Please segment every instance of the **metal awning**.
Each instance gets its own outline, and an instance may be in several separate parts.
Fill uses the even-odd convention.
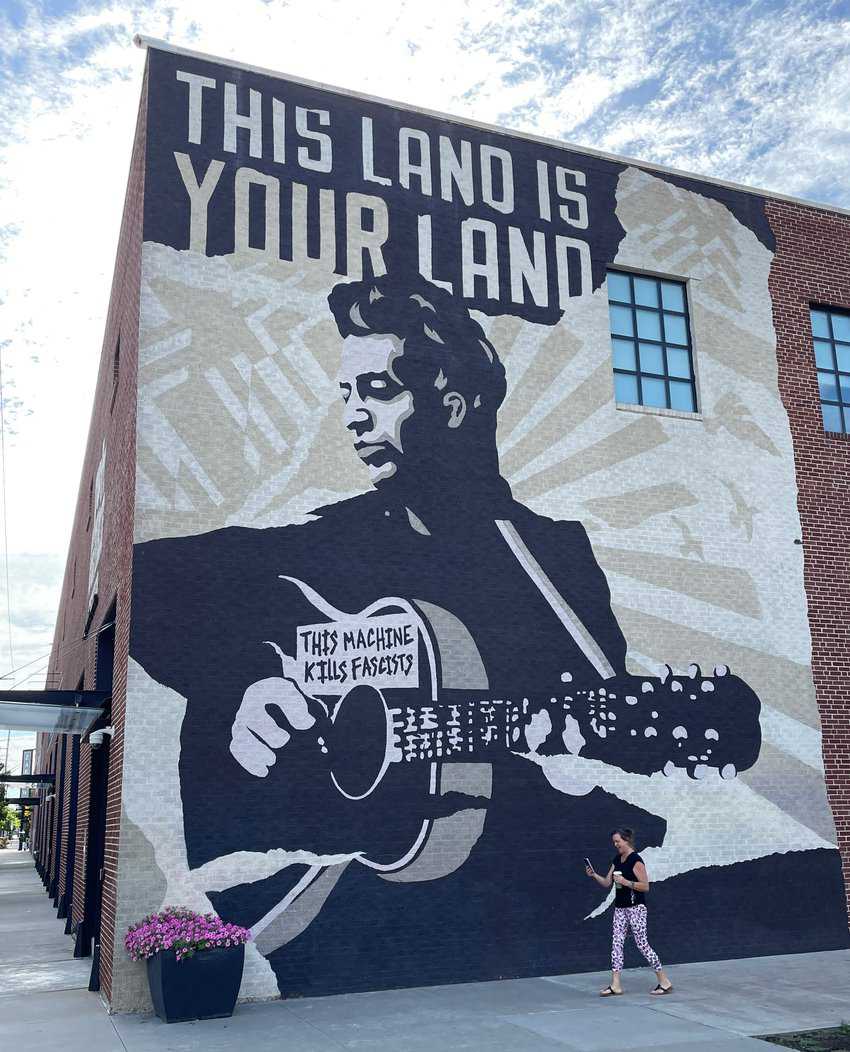
[[[30,785],[48,784],[53,786],[55,779],[55,775],[50,773],[19,775],[13,775],[0,772],[0,783],[8,783]]]
[[[7,805],[16,805],[20,807],[25,807],[40,806],[46,802],[35,795],[34,797],[22,797],[5,800]]]
[[[39,690],[33,691],[0,691],[0,728],[62,734],[84,734],[103,713],[106,703],[111,697],[109,692],[90,690]]]

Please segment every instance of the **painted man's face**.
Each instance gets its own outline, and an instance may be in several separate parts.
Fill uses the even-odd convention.
[[[349,336],[344,339],[338,380],[345,406],[344,423],[354,438],[354,447],[361,460],[367,465],[372,483],[377,486],[396,475],[411,452],[409,439],[413,439],[413,429],[410,423],[414,410],[414,394],[399,378],[394,366],[403,353],[402,341],[394,335],[376,335],[364,337]]]

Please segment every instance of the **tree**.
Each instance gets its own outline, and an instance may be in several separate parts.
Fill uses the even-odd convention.
[[[6,803],[6,788],[5,783],[0,782],[0,835],[8,834],[18,826],[18,819],[13,808]],[[4,769],[4,764],[0,762],[0,775],[2,775]]]

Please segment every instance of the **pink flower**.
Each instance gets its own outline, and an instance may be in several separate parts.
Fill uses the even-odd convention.
[[[130,927],[125,937],[124,944],[130,958],[137,961],[147,959],[159,952],[174,949],[177,960],[182,960],[198,951],[221,946],[239,946],[250,940],[250,930],[223,921],[214,913],[198,914],[184,907],[166,907],[162,912],[147,916],[139,923]]]

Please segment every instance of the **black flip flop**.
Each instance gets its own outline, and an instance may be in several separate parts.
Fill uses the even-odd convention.
[[[672,983],[668,988],[664,988],[658,983],[652,992],[651,990],[651,994],[656,996],[665,995],[672,993],[673,989]]]
[[[618,996],[623,994],[623,990],[615,991],[610,985],[600,992],[600,996],[604,997],[613,996]]]

